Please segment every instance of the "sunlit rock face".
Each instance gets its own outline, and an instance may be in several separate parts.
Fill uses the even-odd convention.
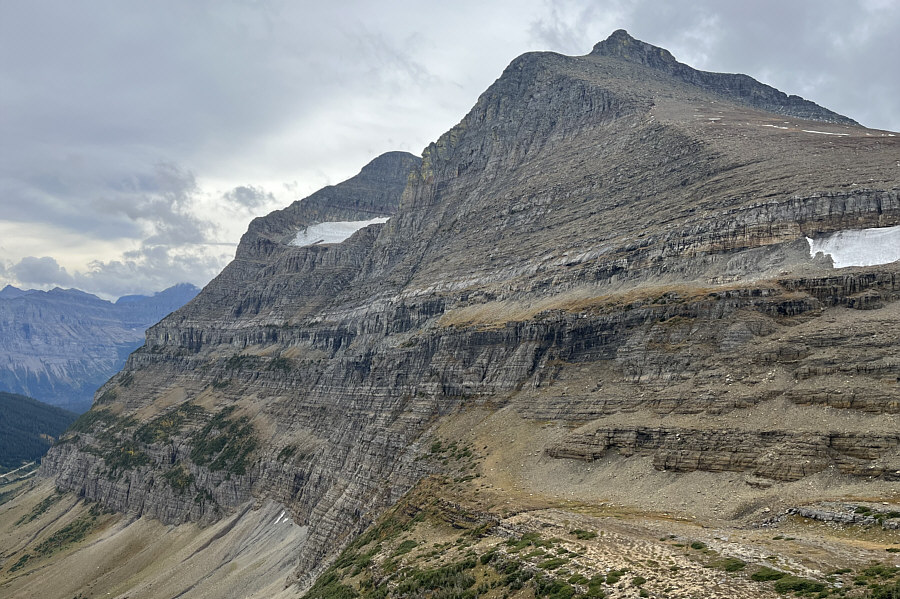
[[[806,238],[810,248],[810,255],[814,257],[820,252],[832,258],[834,267],[839,268],[854,266],[871,266],[887,264],[900,260],[900,226],[839,231],[816,239]]]

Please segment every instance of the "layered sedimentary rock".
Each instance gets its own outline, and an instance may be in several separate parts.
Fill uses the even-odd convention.
[[[794,481],[831,467],[845,474],[857,476],[883,476],[888,480],[900,480],[900,462],[895,455],[900,439],[898,434],[809,433],[781,430],[761,430],[633,427],[629,428],[604,428],[574,435],[561,444],[545,449],[550,457],[591,460],[602,457],[611,449],[627,456],[643,451],[652,453],[654,468],[679,472],[699,470],[714,472],[748,472],[756,476],[783,481]],[[886,454],[894,458],[886,462],[875,461]]]
[[[102,390],[102,398],[42,466],[60,485],[120,510],[148,514],[170,522],[217,519],[255,495],[289,505],[294,519],[310,528],[299,554],[298,580],[308,583],[334,550],[437,465],[421,458],[441,417],[474,406],[511,408],[526,419],[561,421],[573,429],[543,451],[561,459],[600,459],[609,451],[651,455],[655,469],[739,471],[781,482],[834,468],[844,476],[894,478],[898,438],[890,430],[898,399],[897,264],[834,271],[827,257],[810,257],[807,239],[844,229],[900,224],[899,139],[740,76],[701,73],[620,32],[582,58],[532,52],[515,60],[462,121],[417,157],[396,152],[376,159],[356,177],[251,224],[232,264],[189,305],[148,330],[145,344]],[[366,220],[390,216],[388,222],[364,228],[340,244],[289,245],[301,228],[324,222]],[[625,418],[672,420],[656,426],[617,423]],[[797,410],[803,410],[803,436],[791,435]]]

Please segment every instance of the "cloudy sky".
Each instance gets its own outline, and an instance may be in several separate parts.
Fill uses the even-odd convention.
[[[747,73],[788,93],[796,93],[875,128],[900,130],[900,79],[896,64],[896,33],[900,27],[900,0],[769,0],[501,1],[408,2],[342,1],[333,5],[302,0],[107,0],[0,0],[0,282],[27,288],[76,287],[107,297],[158,290],[178,282],[207,283],[229,260],[249,220],[355,174],[368,160],[385,151],[398,149],[417,153],[460,119],[509,62],[524,51],[547,50],[582,55],[619,27],[636,37],[667,48],[681,61],[706,70]]]

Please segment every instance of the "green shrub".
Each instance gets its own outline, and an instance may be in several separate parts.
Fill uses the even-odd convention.
[[[294,365],[290,359],[282,357],[276,357],[271,360],[268,366],[268,370],[276,370],[286,372],[292,370]]]
[[[182,494],[190,488],[194,481],[194,476],[181,464],[176,464],[162,476],[176,492]]]
[[[548,570],[552,570],[556,569],[565,564],[569,561],[568,559],[556,557],[544,561],[537,564],[537,568]]]
[[[474,568],[478,562],[474,559],[469,559],[460,562],[433,569],[422,571],[412,571],[397,587],[397,594],[401,596],[415,596],[426,591],[441,590],[465,590],[475,585],[475,578],[468,571]]]
[[[110,389],[101,394],[96,400],[97,405],[112,403],[118,396],[118,392],[114,389]]]
[[[597,533],[592,531],[588,531],[580,529],[576,529],[569,532],[580,540],[589,540],[593,539],[597,537]]]
[[[192,446],[190,457],[197,465],[205,465],[212,471],[224,470],[232,474],[244,475],[252,454],[256,447],[253,428],[246,416],[229,418],[236,408],[231,406],[219,412],[201,429],[191,436]]]
[[[778,580],[786,576],[786,573],[770,568],[766,566],[762,566],[761,568],[751,575],[751,579],[755,581],[773,581]]]
[[[31,558],[32,556],[26,553],[22,555],[10,569],[9,572],[11,573],[16,571],[24,567]]]
[[[321,576],[307,593],[303,599],[355,599],[359,594],[351,587],[340,583],[337,573],[332,571]]]
[[[604,599],[606,596],[602,588],[603,583],[606,582],[606,578],[601,575],[596,575],[588,581],[588,590],[585,596],[588,599]]]
[[[509,553],[516,553],[530,546],[541,547],[546,547],[548,548],[553,546],[553,541],[542,539],[538,533],[526,533],[519,539],[509,539],[506,543],[510,548]]]
[[[407,539],[402,542],[395,551],[394,555],[402,555],[408,553],[417,546],[417,542],[411,539]]]
[[[535,582],[535,595],[539,597],[545,597],[549,599],[571,599],[575,593],[574,587],[560,580],[556,579],[538,578]]]
[[[884,579],[894,577],[900,572],[900,568],[889,566],[882,564],[874,564],[865,568],[860,571],[861,575],[871,578],[879,578]]]
[[[108,427],[117,422],[118,418],[108,409],[92,409],[78,417],[75,421],[69,428],[69,432],[77,432],[86,433],[92,431],[95,427],[99,425],[104,427]]]
[[[825,588],[825,584],[817,581],[801,578],[791,575],[786,575],[775,581],[775,590],[780,593],[796,592],[803,593],[817,593],[822,592]]]
[[[729,557],[713,562],[711,565],[716,568],[729,572],[735,572],[745,569],[746,563],[738,558]]]
[[[289,459],[296,453],[297,449],[296,445],[291,444],[283,447],[280,451],[277,457],[278,461],[284,463]]]
[[[700,550],[706,549],[706,544],[702,542],[698,541],[695,541],[690,544],[691,549]]]
[[[16,526],[31,522],[38,518],[63,497],[63,493],[55,492],[44,499],[33,508],[30,513],[19,518],[15,523]]]
[[[625,574],[625,570],[612,570],[607,573],[606,578],[606,584],[613,585],[619,582],[620,578]]]
[[[96,522],[96,515],[86,515],[80,517],[57,531],[35,547],[35,553],[39,556],[46,556],[84,539],[90,532],[93,528]]]
[[[877,585],[871,589],[867,599],[900,599],[900,582],[896,582],[886,585]]]
[[[165,443],[171,442],[172,436],[179,432],[186,422],[204,413],[203,408],[186,402],[174,410],[160,415],[136,430],[134,438],[144,444]]]
[[[148,456],[138,448],[134,442],[130,441],[126,441],[117,447],[114,447],[102,455],[103,458],[109,471],[109,476],[112,477],[119,471],[128,471],[148,464],[150,460]]]
[[[226,360],[224,365],[226,369],[233,370],[237,370],[245,368],[252,369],[258,365],[260,359],[256,356],[234,354]]]

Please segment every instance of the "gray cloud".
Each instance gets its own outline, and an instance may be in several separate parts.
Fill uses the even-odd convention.
[[[27,256],[9,268],[9,272],[22,284],[28,286],[44,287],[49,286],[72,286],[74,278],[51,257],[39,257]]]
[[[678,59],[703,69],[747,73],[786,92],[797,93],[870,126],[900,130],[900,78],[894,77],[894,27],[900,20],[900,3],[889,0],[761,0],[752,4],[711,0],[506,0],[488,3],[471,0],[427,5],[404,0],[389,5],[355,0],[333,5],[277,0],[202,2],[4,2],[0,24],[0,190],[1,280],[18,280],[10,267],[32,256],[52,257],[76,282],[110,294],[127,285],[146,293],[184,278],[203,285],[234,245],[243,231],[250,218],[351,176],[375,155],[395,148],[416,153],[461,119],[480,94],[515,56],[534,49],[581,55],[620,26],[648,42],[667,47]]]
[[[200,191],[193,174],[172,163],[158,163],[150,174],[136,174],[120,182],[116,194],[95,200],[92,205],[104,214],[122,214],[132,222],[141,225],[146,236],[142,243],[150,245],[170,245],[204,243],[209,240],[209,234],[215,228],[211,222],[198,218],[193,212],[195,195]]]
[[[226,202],[237,205],[244,208],[251,209],[258,208],[265,205],[274,203],[277,200],[273,194],[253,185],[245,185],[236,187],[222,196]]]
[[[223,252],[219,250],[186,252],[182,250],[173,250],[164,246],[148,246],[137,250],[125,252],[122,260],[92,261],[84,271],[69,272],[58,264],[53,257],[38,257],[28,256],[7,268],[0,264],[0,274],[10,283],[20,287],[46,289],[54,287],[73,287],[108,298],[129,294],[160,290],[182,281],[207,281],[221,271],[234,254],[230,248]]]
[[[233,250],[224,253],[186,252],[175,252],[164,246],[148,246],[138,250],[126,252],[122,260],[100,261],[91,262],[86,272],[75,272],[74,281],[77,287],[100,295],[117,297],[122,295],[163,289],[177,282],[188,281],[199,281],[204,283],[216,275],[233,256]]]

